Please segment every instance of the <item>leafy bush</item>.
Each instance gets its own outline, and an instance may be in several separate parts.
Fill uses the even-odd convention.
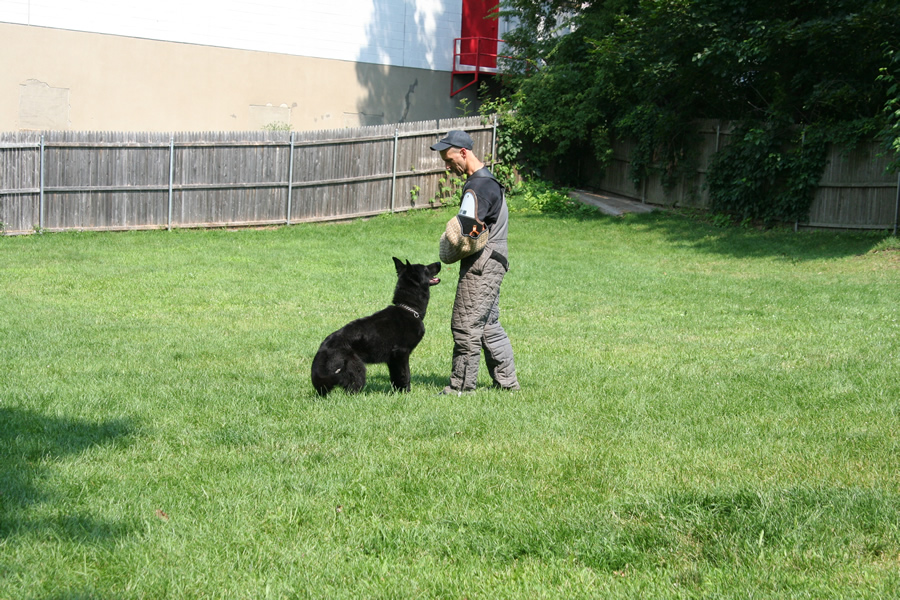
[[[761,220],[767,223],[796,221],[805,217],[826,164],[829,144],[849,149],[874,133],[872,120],[861,120],[847,123],[801,128],[788,123],[774,124],[751,122],[742,124],[735,130],[730,143],[716,153],[710,165],[706,184],[710,192],[710,210],[719,212],[745,219]]]
[[[733,142],[721,149],[713,158],[707,178],[707,185],[710,191],[710,210],[752,219],[760,219],[767,222],[797,220],[808,212],[812,196],[826,162],[826,145],[820,142],[802,143],[797,132],[786,132],[780,128],[751,125],[737,131]]]
[[[885,142],[885,146],[893,159],[889,167],[893,171],[900,171],[900,52],[893,48],[887,47],[885,54],[888,59],[889,65],[881,68],[878,80],[887,85],[887,100],[884,107],[884,113],[887,123],[881,135]]]
[[[551,183],[544,180],[529,177],[521,181],[507,196],[507,201],[510,211],[524,213],[530,212],[568,216],[592,216],[599,213],[594,207],[572,200],[568,195],[567,190],[556,187]]]

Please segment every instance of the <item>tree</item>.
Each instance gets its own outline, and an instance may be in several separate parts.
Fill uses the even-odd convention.
[[[790,219],[808,208],[809,193],[824,165],[824,145],[886,130],[885,110],[892,101],[889,91],[898,78],[900,63],[889,54],[900,47],[900,2],[896,0],[740,0],[596,0],[585,2],[504,0],[504,12],[519,15],[519,27],[508,37],[517,68],[512,82],[515,130],[535,143],[530,159],[540,167],[554,166],[561,177],[570,175],[562,165],[573,164],[576,156],[589,152],[602,159],[608,155],[611,140],[617,137],[636,140],[633,177],[640,180],[654,167],[675,178],[691,147],[692,123],[701,118],[726,119],[740,124],[734,152],[744,163],[711,179],[711,199],[721,209],[747,216],[771,219]],[[732,185],[737,175],[743,181],[763,179],[768,183],[756,187],[755,207],[738,200]],[[767,165],[773,153],[786,159],[776,174]],[[787,192],[795,197],[787,203],[781,196]],[[798,154],[794,150],[801,141],[806,148]],[[762,205],[757,192],[765,189]]]

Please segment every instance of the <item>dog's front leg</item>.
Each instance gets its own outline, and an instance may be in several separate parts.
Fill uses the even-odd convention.
[[[409,392],[411,389],[410,381],[409,358],[409,353],[393,353],[388,363],[390,378],[393,389],[399,391],[404,391]]]

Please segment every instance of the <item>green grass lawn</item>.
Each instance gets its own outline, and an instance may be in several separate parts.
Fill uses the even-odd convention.
[[[621,218],[575,213],[514,212],[511,218],[511,268],[501,294],[502,320],[513,342],[522,391],[514,395],[492,390],[484,368],[476,395],[450,398],[436,395],[447,384],[452,346],[449,324],[457,267],[445,265],[429,306],[425,338],[412,356],[412,393],[392,395],[385,366],[371,365],[365,393],[315,398],[308,376],[312,357],[327,333],[389,304],[395,279],[391,255],[421,263],[437,260],[437,240],[450,212],[425,211],[356,222],[264,230],[62,234],[0,238],[0,598],[894,598],[900,589],[900,254],[896,240],[872,235],[721,229],[666,212]]]

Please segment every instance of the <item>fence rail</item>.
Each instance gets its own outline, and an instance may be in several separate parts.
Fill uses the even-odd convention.
[[[814,195],[807,218],[797,222],[796,227],[851,229],[892,230],[896,236],[900,219],[900,176],[890,174],[887,170],[889,160],[880,154],[878,145],[873,142],[863,144],[849,152],[833,146],[829,150],[827,164]],[[653,175],[636,185],[631,181],[630,172],[633,143],[624,140],[613,144],[613,159],[607,168],[601,169],[587,165],[582,167],[583,172],[593,173],[587,183],[594,188],[655,204],[671,206],[687,206],[705,208],[709,206],[709,198],[705,183],[709,163],[716,152],[729,142],[733,129],[727,122],[705,121],[700,123],[696,131],[700,139],[696,174],[670,187],[664,187],[660,175]]]
[[[450,129],[464,129],[473,137],[476,151],[487,158],[495,155],[497,122],[485,123],[480,116],[405,124],[307,132],[223,132],[189,133],[56,132],[0,134],[0,223],[5,234],[75,230],[116,230],[285,224],[341,219],[428,207],[447,198],[444,164],[430,146]]]

